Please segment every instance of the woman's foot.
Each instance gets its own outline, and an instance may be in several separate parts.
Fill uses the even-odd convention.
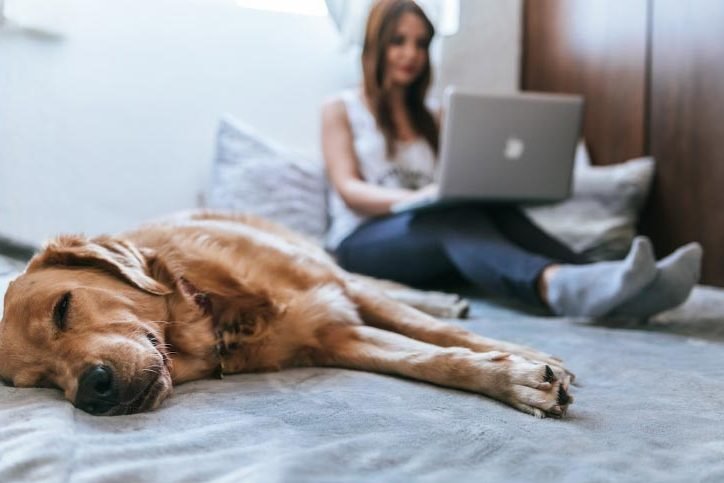
[[[652,247],[650,241],[644,237],[637,237],[633,242],[630,252],[624,260],[612,262],[601,262],[585,265],[561,265],[543,274],[545,285],[545,299],[551,309],[556,315],[598,317],[605,315],[640,292],[645,287],[652,283],[657,273],[657,269]]]
[[[612,311],[611,316],[616,317],[648,318],[656,314],[680,305],[687,300],[692,290],[699,280],[701,271],[701,264],[703,252],[702,247],[697,243],[691,243],[680,248],[657,264],[657,272],[654,280],[639,293]]]

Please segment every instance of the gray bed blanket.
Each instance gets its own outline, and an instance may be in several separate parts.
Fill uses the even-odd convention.
[[[175,394],[153,413],[114,417],[93,417],[73,408],[56,390],[0,388],[0,481],[96,482],[217,481],[231,482],[462,481],[610,482],[633,481],[724,481],[724,291],[700,286],[684,308],[664,314],[648,326],[547,317],[522,312],[515,307],[477,300],[470,320],[458,323],[476,332],[529,345],[563,357],[580,382],[573,392],[576,400],[565,420],[539,420],[481,396],[388,376],[344,370],[312,368],[194,382],[177,387]]]

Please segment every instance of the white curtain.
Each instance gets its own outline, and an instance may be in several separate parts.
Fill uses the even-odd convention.
[[[361,46],[364,39],[364,28],[367,16],[372,0],[357,0],[353,1],[345,0],[325,0],[329,14],[340,34],[341,39],[341,43],[344,48],[355,46]]]

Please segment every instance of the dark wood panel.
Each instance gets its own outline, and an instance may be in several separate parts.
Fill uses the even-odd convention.
[[[617,163],[644,154],[647,147],[646,128],[647,101],[646,97],[648,30],[648,0],[527,0],[524,7],[524,54],[521,85],[524,90],[528,90],[584,94],[587,102],[584,123],[584,133],[593,161],[597,164]]]
[[[644,215],[642,229],[653,237],[662,256],[684,242],[695,240],[701,242],[705,250],[703,282],[724,286],[724,137],[724,2],[720,0],[654,0],[652,16],[651,95],[651,150],[657,161],[657,172],[653,192]]]

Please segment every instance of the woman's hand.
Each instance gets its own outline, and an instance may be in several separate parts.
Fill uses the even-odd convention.
[[[409,195],[403,200],[406,202],[415,202],[433,198],[437,197],[439,191],[439,187],[437,183],[433,183],[414,191],[411,191]]]
[[[438,195],[438,184],[431,184],[417,190],[405,190],[399,201],[389,206],[389,212],[394,213],[425,202],[433,201]]]

